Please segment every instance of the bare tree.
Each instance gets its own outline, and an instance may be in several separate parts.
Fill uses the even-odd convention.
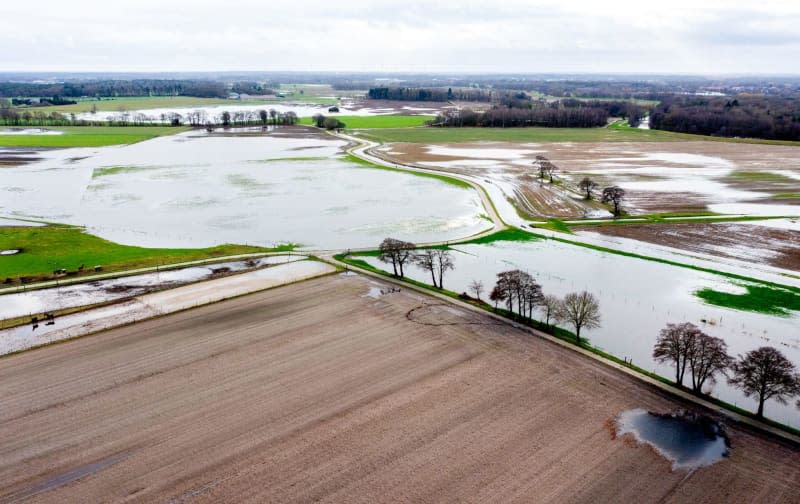
[[[715,383],[715,375],[718,373],[724,373],[727,368],[732,364],[733,360],[727,353],[727,344],[720,338],[709,336],[701,331],[695,332],[695,340],[691,343],[692,350],[688,356],[691,374],[693,391],[698,394],[702,393],[702,387],[706,382]]]
[[[490,294],[490,300],[497,302],[502,301],[506,303],[507,310],[513,314],[514,312],[514,304],[516,301],[517,313],[522,317],[531,318],[534,307],[541,303],[543,296],[541,287],[530,274],[517,269],[498,273],[498,279],[494,288]]]
[[[443,289],[443,277],[445,270],[454,270],[454,263],[450,251],[445,249],[434,249],[435,265],[438,273],[439,289]]]
[[[379,259],[386,263],[392,263],[395,276],[404,277],[404,264],[411,260],[412,256],[412,252],[415,247],[413,243],[403,241],[391,238],[385,238],[379,247],[380,253]]]
[[[620,206],[625,197],[625,190],[618,186],[611,186],[603,189],[601,200],[602,203],[612,203],[614,210],[614,217],[620,217]]]
[[[592,200],[592,191],[598,187],[598,184],[596,183],[588,177],[585,177],[579,182],[578,187],[586,194],[585,199],[588,200]]]
[[[262,124],[262,125],[266,125],[268,120],[268,113],[266,110],[262,109],[258,111],[259,117]]]
[[[277,126],[277,118],[278,114],[276,110],[274,109],[270,109],[269,111],[269,115],[273,122],[273,126]]]
[[[557,296],[553,295],[545,295],[542,300],[541,307],[542,305],[542,310],[545,316],[545,324],[549,327],[551,317],[555,317],[558,312],[560,307],[561,301]]]
[[[558,169],[556,165],[549,161],[545,161],[543,164],[544,166],[544,170],[549,179],[549,181],[552,185],[553,181],[554,172]]]
[[[580,346],[580,332],[583,327],[588,329],[600,327],[600,318],[599,303],[595,296],[586,291],[574,293],[568,293],[560,304],[558,315],[559,319],[569,323],[574,327],[576,335],[576,343]]]
[[[482,300],[480,297],[482,292],[484,291],[484,285],[482,281],[478,280],[474,280],[468,285],[468,290],[473,293],[478,301]]]
[[[223,111],[221,115],[221,119],[223,127],[228,127],[230,124],[231,118],[231,114],[227,111]]]
[[[430,272],[432,281],[434,288],[438,288],[435,272],[436,270],[434,252],[432,249],[425,249],[414,256],[413,261],[421,268]]]
[[[665,328],[661,330],[654,346],[653,355],[654,360],[661,363],[671,362],[675,365],[676,371],[675,380],[677,385],[682,386],[685,372],[689,362],[689,356],[692,350],[690,347],[695,333],[700,331],[697,327],[690,323],[676,324],[669,323]]]
[[[768,399],[773,399],[782,404],[787,404],[789,398],[800,394],[800,379],[793,364],[778,350],[772,347],[765,346],[749,352],[743,357],[739,355],[739,360],[732,365],[733,376],[728,379],[729,383],[740,388],[747,397],[755,396],[758,402],[757,417],[763,418],[764,404]]]

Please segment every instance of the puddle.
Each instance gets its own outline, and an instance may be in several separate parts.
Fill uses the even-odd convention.
[[[687,412],[681,412],[670,414],[658,414],[639,409],[633,409],[621,413],[616,422],[616,435],[632,434],[639,443],[650,445],[655,451],[672,462],[672,470],[692,470],[711,465],[729,456],[729,445],[723,429],[715,422],[706,416]]]
[[[8,249],[6,250],[0,250],[0,256],[5,256],[18,254],[21,251],[18,249]]]

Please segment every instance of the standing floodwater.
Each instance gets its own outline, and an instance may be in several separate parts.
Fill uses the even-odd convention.
[[[657,414],[640,409],[633,409],[621,413],[616,422],[617,434],[622,435],[630,433],[641,443],[645,443],[651,446],[660,454],[671,461],[673,470],[679,469],[692,470],[715,463],[728,456],[729,452],[727,440],[719,424],[707,417],[691,413]]]

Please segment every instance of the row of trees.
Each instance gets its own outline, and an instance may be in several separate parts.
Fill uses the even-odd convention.
[[[454,269],[454,262],[451,254],[448,250],[441,248],[426,249],[416,252],[416,244],[392,238],[386,238],[380,245],[379,249],[380,253],[379,258],[383,263],[392,264],[394,276],[402,278],[405,276],[405,266],[410,263],[416,264],[422,269],[431,273],[432,285],[436,288],[443,289],[444,272]]]
[[[50,96],[73,97],[168,96],[176,96],[213,97],[222,98],[227,97],[228,91],[226,84],[220,81],[185,79],[144,79],[116,80],[84,80],[71,82],[47,83],[16,82],[12,81],[0,82],[0,97],[35,97]]]
[[[448,110],[440,112],[432,122],[432,126],[447,127],[524,127],[529,126],[552,127],[598,127],[607,125],[608,116],[605,110],[596,108],[586,107],[571,108],[555,106],[548,104],[529,108],[494,107],[484,112],[476,112],[470,109]]]
[[[691,379],[691,390],[697,394],[702,394],[704,385],[715,383],[718,375],[726,375],[728,383],[741,389],[746,397],[755,397],[758,403],[756,414],[759,418],[763,417],[765,401],[772,399],[784,405],[789,399],[800,394],[800,376],[791,362],[777,349],[766,346],[753,350],[735,360],[727,352],[727,345],[721,338],[710,336],[691,323],[669,324],[660,332],[653,350],[653,358],[658,362],[672,364],[675,368],[675,382],[680,387],[684,387],[684,382],[687,371]]]
[[[577,345],[581,342],[580,335],[582,329],[600,327],[600,312],[599,303],[595,296],[585,291],[567,294],[563,299],[550,295],[544,295],[541,286],[531,274],[518,269],[498,273],[496,282],[489,295],[489,300],[494,302],[496,311],[501,302],[509,314],[533,322],[533,310],[540,307],[545,316],[545,325],[549,327],[551,320],[568,323],[574,328]],[[392,265],[394,277],[404,278],[406,265],[414,264],[430,273],[432,286],[442,290],[445,271],[454,269],[454,261],[449,250],[442,248],[432,248],[416,251],[416,244],[392,238],[386,238],[379,246],[379,258],[382,262]],[[480,303],[484,287],[483,282],[475,280],[470,284],[469,289]]]
[[[373,99],[403,101],[415,101],[444,102],[454,100],[462,101],[485,102],[491,101],[492,97],[491,91],[487,90],[472,88],[432,88],[410,87],[373,87],[368,90],[367,95],[368,99]]]
[[[703,97],[668,97],[657,106],[650,115],[649,124],[651,128],[680,132],[729,137],[745,137],[784,140],[800,140],[800,101],[793,97],[755,97],[751,96],[732,99],[724,97],[713,98]]]

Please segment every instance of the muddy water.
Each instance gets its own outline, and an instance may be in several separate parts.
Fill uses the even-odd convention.
[[[742,354],[763,345],[770,345],[779,349],[800,366],[800,313],[784,317],[734,310],[705,304],[693,293],[707,287],[728,292],[744,292],[743,288],[722,276],[640,259],[610,254],[562,243],[542,240],[531,242],[497,242],[487,245],[458,245],[454,254],[455,271],[445,273],[444,284],[446,289],[464,293],[473,279],[482,280],[487,292],[491,290],[498,272],[517,268],[531,273],[543,287],[544,293],[562,296],[569,292],[587,290],[599,297],[602,316],[602,328],[581,332],[594,345],[618,357],[632,360],[633,364],[667,377],[673,376],[672,367],[655,363],[651,356],[653,345],[660,330],[669,322],[693,322],[709,334],[723,338],[727,342],[730,355]],[[723,377],[710,390],[716,397],[754,411],[756,403],[725,383]],[[800,427],[800,413],[792,404],[785,406],[770,401],[766,414],[773,419]],[[430,283],[430,275],[414,265],[407,269],[407,275],[421,282]],[[371,257],[361,257],[369,263],[385,269],[386,265]]]
[[[428,178],[366,167],[341,158],[344,142],[322,135],[300,138],[266,136],[224,137],[191,132],[127,146],[47,151],[47,159],[26,166],[4,169],[0,185],[0,215],[33,217],[56,222],[85,225],[91,233],[120,243],[153,247],[201,247],[227,243],[273,245],[291,242],[314,248],[350,248],[374,246],[388,236],[419,242],[451,239],[466,236],[492,226],[479,216],[484,212],[477,193]]]
[[[716,463],[728,456],[729,452],[726,440],[719,425],[707,418],[685,414],[659,415],[639,409],[622,412],[616,421],[617,435],[632,434],[638,442],[650,445],[660,454],[672,462],[673,470],[693,470]]]

